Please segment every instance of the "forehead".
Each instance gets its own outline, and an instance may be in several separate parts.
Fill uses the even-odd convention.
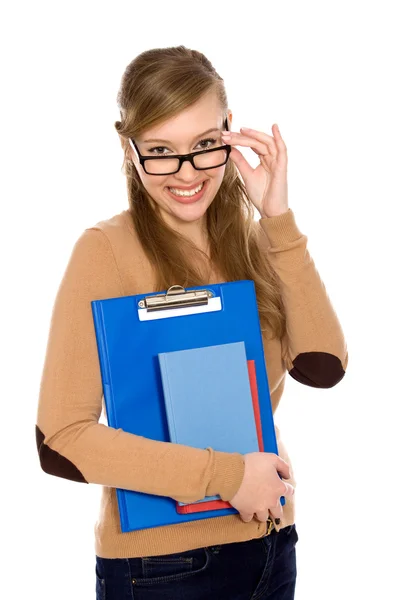
[[[190,141],[199,134],[209,129],[217,128],[222,130],[223,122],[223,111],[215,93],[211,93],[204,96],[194,104],[173,117],[143,132],[138,141],[144,141],[150,138],[155,139],[160,139],[175,142],[186,140]]]

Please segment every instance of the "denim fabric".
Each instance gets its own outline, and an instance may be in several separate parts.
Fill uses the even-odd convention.
[[[278,534],[274,529],[269,536],[248,541],[200,548],[184,552],[159,556],[119,559],[109,559],[96,556],[96,600],[293,600],[297,573],[296,564],[296,545],[298,538],[295,524],[281,529]]]

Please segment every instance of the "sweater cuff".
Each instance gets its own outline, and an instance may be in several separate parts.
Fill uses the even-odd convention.
[[[278,247],[287,243],[295,241],[303,236],[296,223],[293,211],[289,208],[288,210],[280,215],[272,217],[264,217],[259,220],[260,225],[267,236],[271,246],[274,247]]]
[[[209,484],[206,492],[206,496],[220,495],[221,499],[228,502],[234,497],[241,485],[244,476],[245,466],[243,454],[237,453],[230,453],[214,451],[214,474]]]

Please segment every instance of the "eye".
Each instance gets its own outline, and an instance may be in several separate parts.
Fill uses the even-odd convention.
[[[149,153],[156,154],[164,154],[166,153],[162,151],[165,150],[167,150],[167,148],[163,146],[157,146],[159,147],[154,147],[148,150]]]
[[[159,155],[163,155],[167,154],[170,150],[167,147],[163,146],[159,146],[157,147],[153,147],[147,150],[148,154]],[[207,149],[216,144],[217,140],[214,138],[205,138],[207,139],[203,139],[198,143],[198,147],[199,145],[201,149]]]
[[[204,139],[199,142],[199,145],[208,143],[210,144],[206,146],[206,145],[201,146],[203,150],[204,149],[207,149],[216,144],[217,140],[214,138],[206,138],[208,139]]]

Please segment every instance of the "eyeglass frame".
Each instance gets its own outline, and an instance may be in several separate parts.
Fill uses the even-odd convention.
[[[181,155],[153,156],[143,156],[140,152],[136,144],[132,138],[128,138],[130,144],[136,151],[141,165],[146,174],[158,176],[176,174],[181,168],[183,162],[188,161],[192,164],[193,168],[197,170],[207,170],[220,167],[227,163],[232,147],[228,144],[214,148]],[[203,168],[198,168],[195,166],[193,157],[202,154],[213,152],[222,149],[226,150],[227,154],[226,159],[222,164],[211,167]],[[170,173],[148,173],[145,167],[145,162],[148,160],[175,159],[179,159],[179,165],[177,170]],[[227,131],[229,131],[228,124],[228,120],[226,117],[224,124]]]

